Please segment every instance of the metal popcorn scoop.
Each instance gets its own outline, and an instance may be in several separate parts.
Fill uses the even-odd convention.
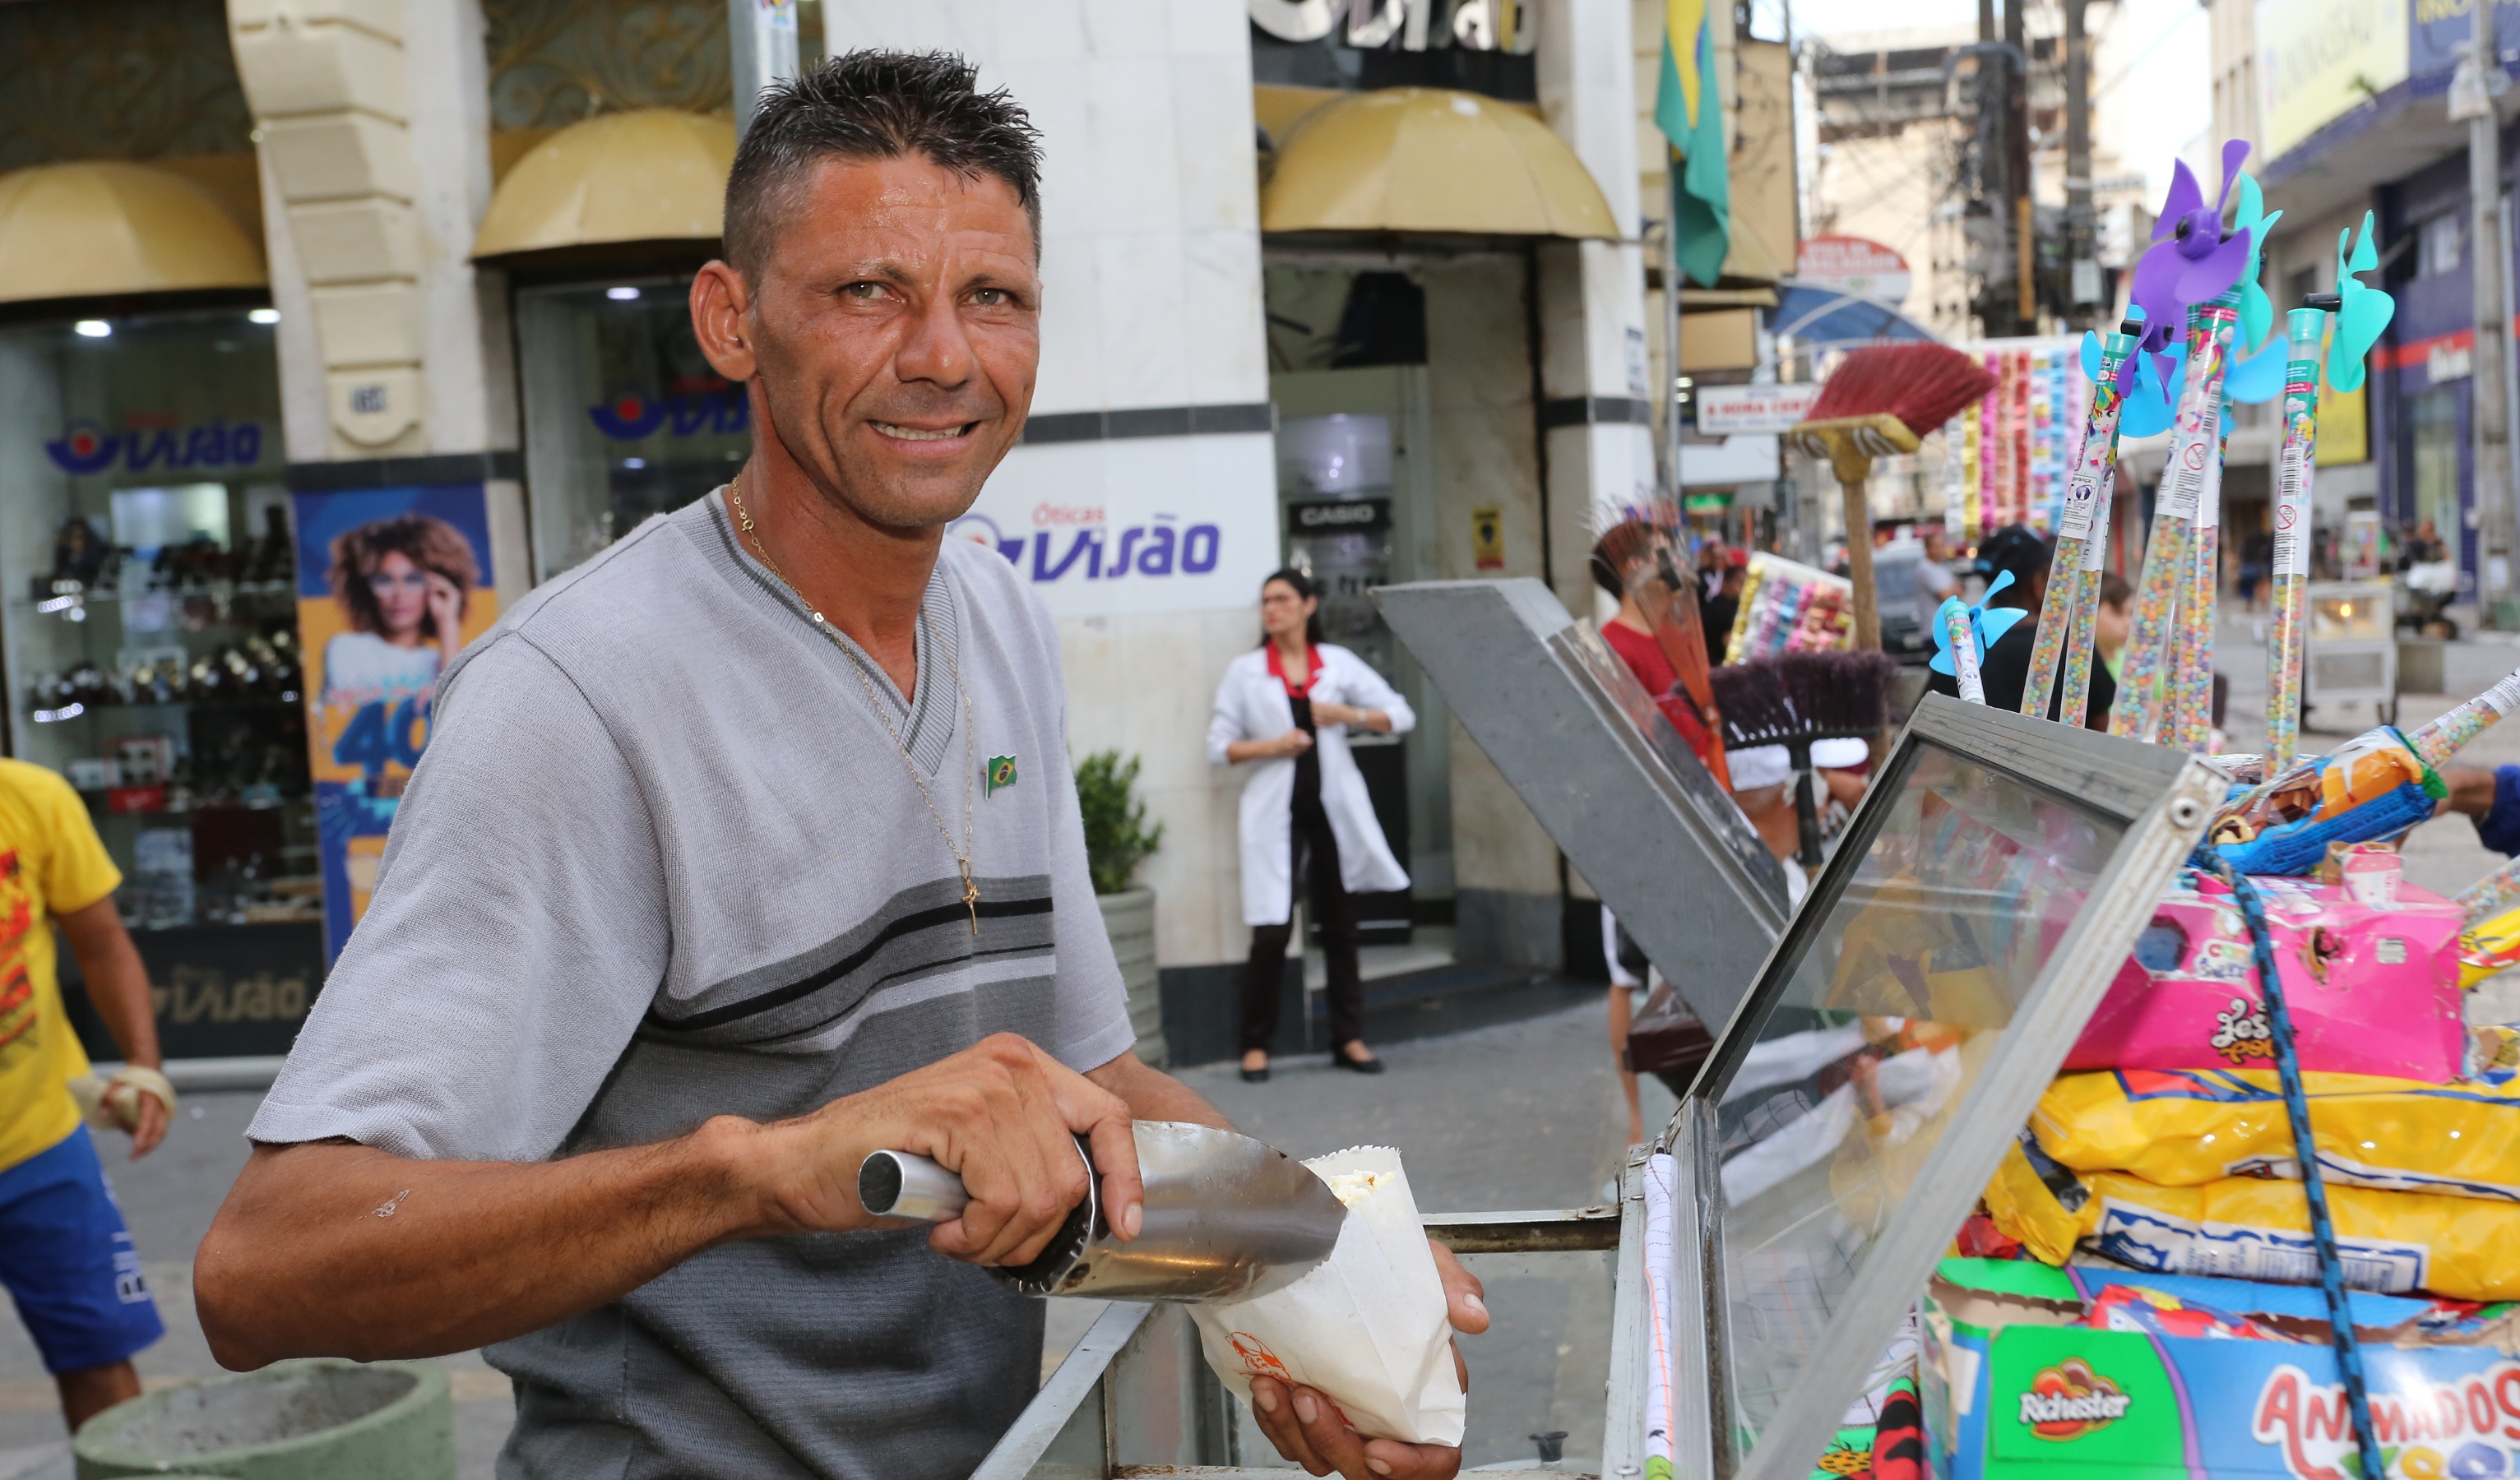
[[[1138,1121],[1133,1127],[1145,1194],[1141,1232],[1126,1243],[1113,1236],[1101,1214],[1099,1179],[1087,1156],[1088,1191],[1038,1259],[1025,1266],[991,1271],[1026,1294],[1186,1302],[1227,1301],[1261,1294],[1285,1286],[1328,1257],[1337,1240],[1347,1210],[1318,1175],[1283,1153],[1239,1134],[1188,1123]],[[969,1200],[960,1177],[924,1157],[889,1149],[871,1154],[860,1167],[861,1204],[878,1216],[943,1222],[958,1216]]]

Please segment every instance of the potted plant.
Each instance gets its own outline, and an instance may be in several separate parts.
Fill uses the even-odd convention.
[[[1147,1062],[1160,1067],[1165,1057],[1154,937],[1155,892],[1134,884],[1139,865],[1159,847],[1163,826],[1147,827],[1147,805],[1133,793],[1142,761],[1113,749],[1089,754],[1076,767],[1075,777],[1089,867],[1105,925],[1126,987],[1130,1019],[1137,1036],[1137,1054]]]

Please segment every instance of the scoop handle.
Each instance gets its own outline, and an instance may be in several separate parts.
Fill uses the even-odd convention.
[[[959,1217],[970,1200],[961,1177],[928,1158],[899,1150],[878,1150],[866,1157],[861,1166],[857,1185],[862,1205],[870,1215],[941,1223]]]

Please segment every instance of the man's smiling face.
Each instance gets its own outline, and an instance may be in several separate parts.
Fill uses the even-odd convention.
[[[940,525],[964,514],[1021,430],[1039,363],[1039,278],[1032,226],[1013,189],[994,175],[968,176],[915,155],[887,159],[825,158],[794,184],[783,225],[749,280],[748,338],[771,423],[789,455],[823,491],[871,524],[895,530]]]

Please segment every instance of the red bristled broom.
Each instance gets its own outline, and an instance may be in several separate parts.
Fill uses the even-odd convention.
[[[1974,356],[1933,342],[1868,346],[1852,351],[1829,376],[1808,418],[1791,432],[1794,443],[1811,456],[1828,459],[1841,485],[1854,602],[1854,646],[1876,651],[1880,646],[1878,605],[1872,571],[1870,526],[1865,489],[1875,457],[1915,452],[1922,437],[1994,388],[1996,378]]]

